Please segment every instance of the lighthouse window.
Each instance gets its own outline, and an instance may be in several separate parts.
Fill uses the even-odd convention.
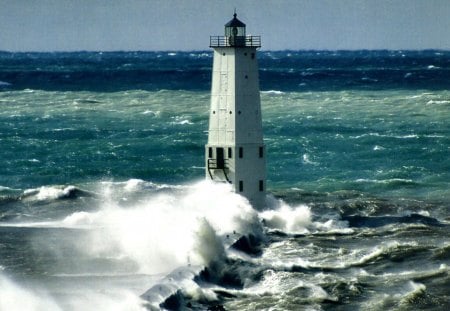
[[[262,158],[263,158],[263,147],[259,147],[259,157]]]
[[[259,191],[264,191],[264,184],[263,180],[259,180]]]
[[[248,79],[248,75],[245,75],[245,79]]]
[[[252,53],[251,55],[251,59],[254,59],[255,57],[255,53]]]
[[[211,158],[213,157],[213,151],[212,147],[209,147],[208,150],[208,157]]]
[[[243,147],[239,147],[239,158],[243,158]]]
[[[243,182],[241,179],[239,182],[239,192],[243,192]]]
[[[224,56],[227,54],[225,53],[221,54]]]
[[[232,149],[230,146],[228,149],[228,158],[230,158],[231,160],[232,156]]]

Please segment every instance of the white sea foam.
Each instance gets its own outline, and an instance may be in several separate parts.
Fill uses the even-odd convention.
[[[356,179],[356,182],[361,183],[366,183],[385,184],[413,184],[414,182],[413,180],[409,179],[396,178],[392,178],[390,179],[381,180],[369,179]]]
[[[413,74],[409,72],[405,74],[404,77],[404,78],[408,78],[412,76]]]
[[[262,94],[273,95],[280,95],[285,94],[284,92],[277,90],[271,90],[267,91],[261,91]]]
[[[330,219],[324,222],[312,221],[313,214],[309,206],[303,204],[296,206],[290,206],[282,200],[279,200],[269,196],[267,201],[270,209],[259,213],[259,216],[262,220],[265,226],[271,230],[277,230],[289,234],[328,234],[332,233],[349,234],[353,233],[354,229],[348,228],[347,222],[333,219]],[[293,188],[295,190],[299,189]]]
[[[145,115],[147,115],[148,114],[152,116],[156,116],[155,117],[160,115],[160,111],[145,110],[145,111],[141,113]]]
[[[350,228],[348,228],[348,223],[345,221],[341,221],[333,219],[329,219],[323,223],[319,222],[314,222],[313,225],[316,234],[338,234],[336,233],[343,234],[350,234],[354,233],[354,229]]]
[[[270,302],[271,307],[275,310],[279,309],[284,310],[289,304],[288,299],[295,297],[297,307],[305,304],[311,306],[311,303],[319,303],[325,300],[332,301],[338,301],[338,298],[329,294],[319,285],[309,279],[307,280],[303,280],[299,277],[293,277],[292,273],[284,271],[276,271],[271,269],[267,269],[263,273],[261,280],[254,284],[251,284],[243,290],[247,296],[254,297],[251,309],[259,310],[266,309],[267,304],[262,297],[270,297],[275,299]],[[237,310],[243,308],[237,304],[238,305],[232,307]],[[279,300],[274,297],[280,297]],[[289,306],[293,307],[294,303]],[[280,306],[276,304],[280,302]]]
[[[415,247],[418,245],[417,242],[403,243],[396,241],[390,241],[385,243],[384,243],[371,249],[365,254],[360,255],[360,251],[355,251],[354,257],[359,258],[354,261],[350,261],[345,264],[345,267],[349,266],[358,265],[364,264],[378,257],[383,254],[390,254],[403,247]]]
[[[29,189],[24,191],[24,196],[28,198],[36,199],[38,201],[52,200],[61,198],[66,197],[73,191],[76,189],[74,186],[68,186],[63,188],[59,187],[44,186],[39,188],[33,189]]]
[[[264,220],[265,225],[269,228],[278,230],[289,233],[305,233],[309,232],[308,228],[310,227],[312,223],[311,219],[312,215],[309,207],[305,205],[300,205],[296,207],[291,207],[280,200],[280,205],[277,209],[273,210],[269,210],[259,213],[260,217]]]
[[[126,182],[124,189],[129,192],[133,192],[139,190],[140,190],[145,186],[146,182],[140,179],[131,179]]]
[[[407,287],[407,291],[402,297],[400,301],[400,305],[409,305],[414,304],[414,300],[419,296],[424,294],[426,290],[426,286],[424,284],[418,283],[411,281],[409,281]]]
[[[311,161],[311,156],[309,154],[305,154],[302,156],[303,162],[303,163],[311,165],[318,165],[319,163],[312,160]]]
[[[435,277],[439,275],[446,275],[449,271],[449,267],[442,263],[439,267],[435,267],[427,269],[420,269],[408,270],[400,272],[394,272],[384,273],[380,276],[387,279],[392,279],[394,278],[398,280],[407,281],[413,279],[419,279],[430,278]]]
[[[146,181],[139,179],[132,178],[128,180],[119,182],[107,181],[101,181],[100,186],[99,192],[103,195],[104,199],[109,201],[113,201],[117,199],[123,195],[135,192],[139,192],[143,190],[153,190],[151,189],[160,190],[164,189],[171,190],[186,190],[190,186],[180,185],[175,185],[159,183],[154,183],[150,181]]]
[[[14,189],[9,187],[1,186],[0,187],[0,191],[6,191],[10,190],[8,191],[16,190],[16,191],[20,189]]]
[[[172,124],[177,125],[193,125],[194,123],[185,116],[178,116],[171,118],[174,120],[170,123]]]
[[[390,254],[397,251],[402,248],[408,248],[417,246],[417,243],[401,243],[396,241],[392,241],[370,248],[361,248],[350,251],[344,248],[340,248],[335,250],[332,255],[326,251],[322,253],[317,252],[317,248],[314,244],[306,245],[299,251],[298,245],[289,241],[283,241],[278,243],[273,243],[270,248],[266,249],[261,261],[262,264],[279,269],[291,269],[294,267],[302,267],[307,269],[312,268],[340,268],[359,267],[379,258],[385,254]]]
[[[416,305],[417,298],[425,294],[426,292],[426,286],[423,284],[410,281],[409,280],[406,284],[401,287],[394,290],[391,290],[387,293],[383,293],[374,295],[371,299],[364,303],[362,309],[367,310],[393,310],[391,309],[400,310],[406,310],[415,309]]]
[[[363,138],[368,136],[381,137],[393,138],[402,139],[406,139],[419,138],[419,135],[415,134],[397,135],[390,135],[375,133],[366,133],[368,134],[364,134],[355,136],[350,136],[350,138],[354,139],[358,139]]]
[[[450,104],[450,101],[448,100],[429,100],[427,103],[427,105],[435,105]]]

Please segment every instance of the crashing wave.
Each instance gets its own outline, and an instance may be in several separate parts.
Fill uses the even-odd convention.
[[[95,196],[95,194],[78,188],[74,186],[43,186],[39,188],[25,190],[20,198],[24,200],[49,201],[61,199],[74,199],[78,197],[87,196]]]

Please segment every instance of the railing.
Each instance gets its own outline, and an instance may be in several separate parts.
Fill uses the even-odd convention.
[[[261,47],[261,37],[259,36],[211,36],[210,39],[210,47],[257,47],[257,48]]]
[[[228,159],[223,159],[223,161],[219,161],[216,159],[208,159],[208,169],[227,169],[228,167]]]
[[[224,161],[217,161],[217,159],[208,159],[207,164],[208,172],[210,176],[211,180],[214,180],[211,170],[214,169],[218,169],[222,170],[223,173],[225,178],[228,183],[232,183],[231,182],[227,174],[228,164],[228,159],[224,159]],[[223,162],[221,163],[219,165],[219,162]]]

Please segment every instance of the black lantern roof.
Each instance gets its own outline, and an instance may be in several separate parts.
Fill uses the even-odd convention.
[[[225,27],[246,27],[246,25],[238,19],[237,20],[237,15],[235,12],[233,16],[233,19],[231,20],[226,24],[225,23]]]

